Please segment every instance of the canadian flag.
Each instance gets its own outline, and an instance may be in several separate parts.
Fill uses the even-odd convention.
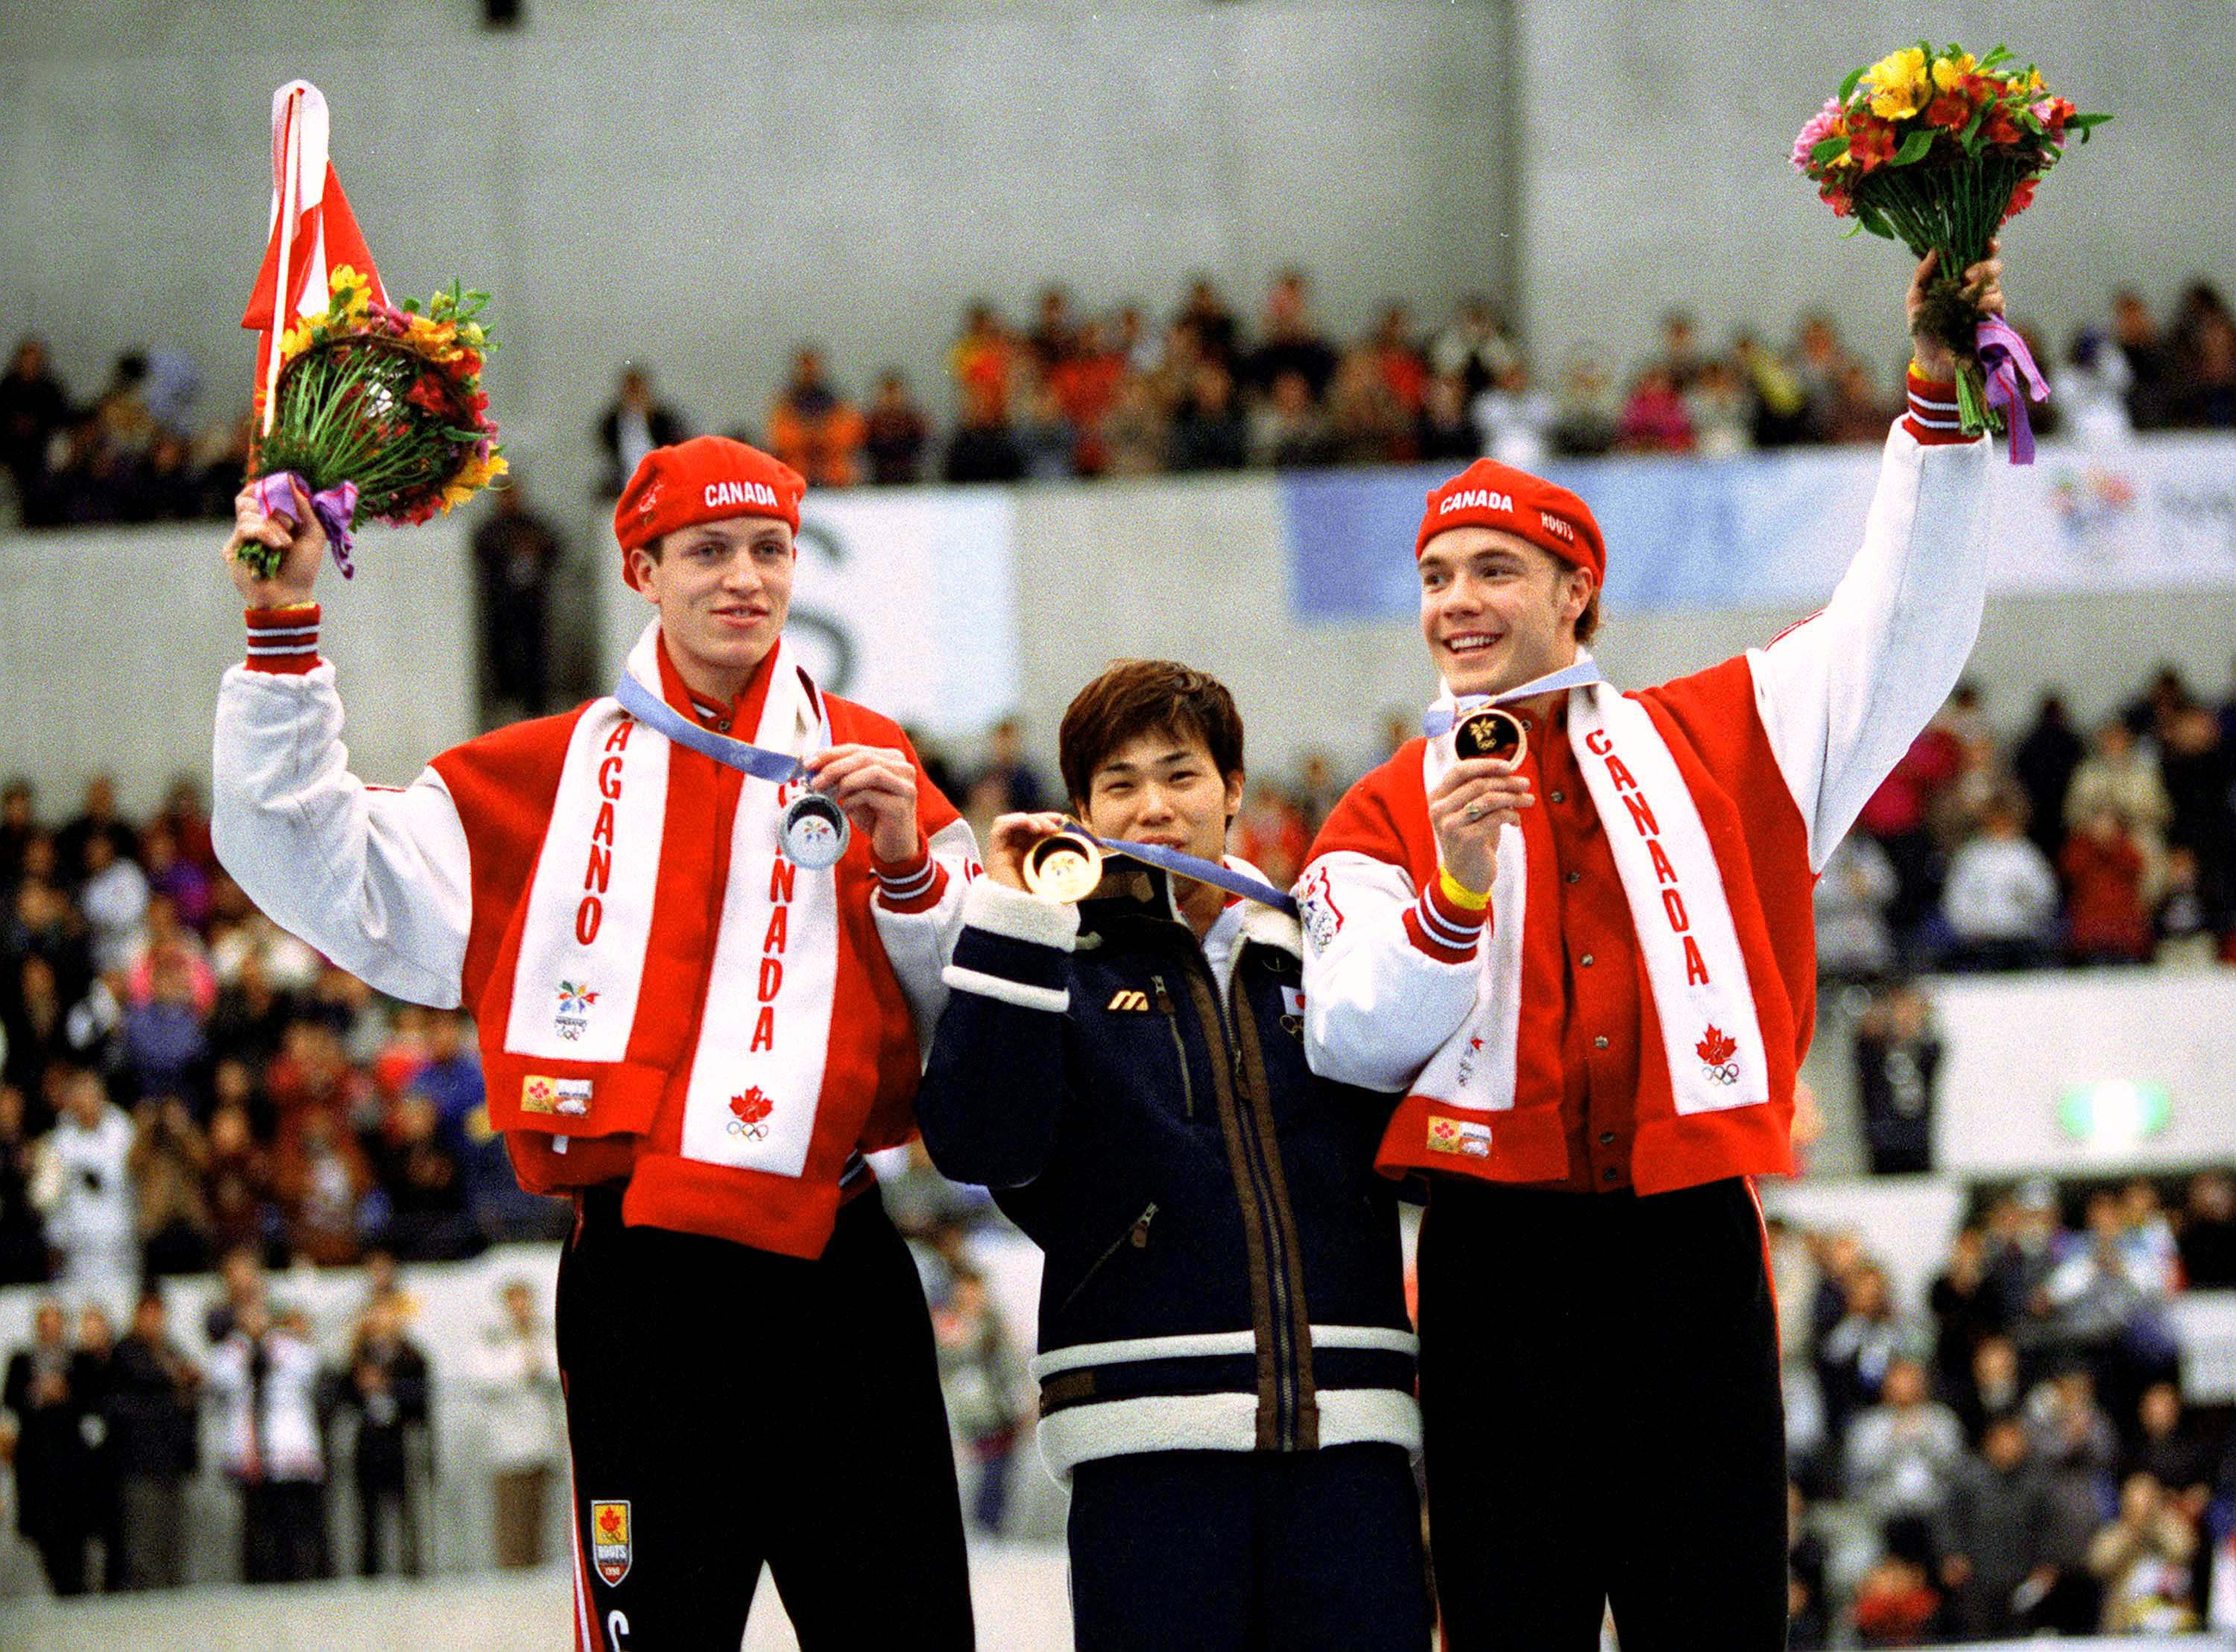
[[[370,252],[328,157],[329,115],[322,91],[308,82],[296,79],[276,89],[273,101],[273,193],[268,239],[263,261],[241,324],[260,333],[255,396],[262,430],[268,432],[272,418],[271,398],[279,369],[276,334],[304,313],[320,313],[326,308],[329,271],[345,264],[365,278],[375,301],[387,302]]]

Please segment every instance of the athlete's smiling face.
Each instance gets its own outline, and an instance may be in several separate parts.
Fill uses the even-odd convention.
[[[797,566],[792,531],[786,522],[764,516],[740,516],[692,525],[666,535],[657,556],[643,547],[631,553],[639,590],[657,610],[670,656],[687,681],[703,692],[735,693],[776,643],[786,621]]]
[[[1500,693],[1573,663],[1576,654],[1575,625],[1592,596],[1593,576],[1512,533],[1470,524],[1447,530],[1430,540],[1418,560],[1422,630],[1439,675],[1456,695]]]
[[[1111,840],[1157,843],[1216,862],[1226,856],[1227,824],[1240,804],[1245,782],[1241,771],[1222,776],[1201,736],[1183,738],[1169,731],[1152,731],[1136,736],[1110,753],[1090,777],[1090,796],[1084,800],[1083,822],[1099,836]]]

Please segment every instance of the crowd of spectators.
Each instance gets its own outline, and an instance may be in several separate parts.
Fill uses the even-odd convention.
[[[2226,1413],[2185,1405],[2167,1318],[2167,1301],[2184,1288],[2236,1288],[2236,1178],[2212,1170],[2171,1191],[2181,1203],[2170,1216],[2154,1182],[2064,1190],[2040,1181],[1983,1197],[1918,1308],[1908,1308],[1855,1234],[1770,1223],[1792,1473],[1793,1647],[1897,1646],[2033,1635],[2167,1630],[2236,1621],[2236,1602],[2212,1602],[2213,1557],[2236,1520],[2236,1446]]]
[[[1198,278],[1168,320],[1153,320],[1138,303],[1086,314],[1061,286],[1046,290],[1029,325],[1013,324],[990,303],[970,305],[945,358],[952,419],[937,418],[898,368],[858,391],[835,382],[820,350],[804,345],[765,410],[728,410],[712,423],[779,454],[819,486],[1029,479],[1466,461],[1486,454],[1517,466],[1611,452],[1725,456],[1760,449],[1879,441],[1900,406],[1895,364],[1858,357],[1826,311],[1805,313],[1782,349],[1745,328],[1715,349],[1683,311],[1664,317],[1659,349],[1625,374],[1585,351],[1545,371],[1488,300],[1466,299],[1442,325],[1422,328],[1402,304],[1391,304],[1363,338],[1339,341],[1316,318],[1306,274],[1290,268],[1272,281],[1253,328],[1213,282]],[[56,375],[42,340],[23,338],[0,381],[0,456],[24,526],[229,518],[248,449],[247,423],[202,421],[196,370],[175,350],[124,353],[99,393],[83,400]],[[2162,428],[2236,429],[2236,319],[2213,283],[2186,288],[2164,322],[2132,287],[2115,293],[2108,317],[2075,328],[2035,428],[2106,436]],[[606,494],[616,494],[644,450],[692,435],[694,422],[656,396],[648,370],[632,364],[596,425]]]

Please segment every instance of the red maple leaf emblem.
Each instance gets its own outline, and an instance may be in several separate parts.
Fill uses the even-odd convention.
[[[1695,1046],[1696,1052],[1707,1064],[1712,1066],[1720,1066],[1730,1061],[1737,1051],[1736,1042],[1709,1023],[1703,1039]]]
[[[758,1123],[767,1118],[773,1111],[773,1100],[758,1086],[753,1086],[742,1094],[732,1097],[729,1108],[739,1120],[747,1124]]]
[[[1472,1037],[1470,1041],[1470,1049],[1478,1051],[1483,1046],[1485,1040],[1480,1037]]]
[[[617,1538],[621,1528],[621,1517],[618,1509],[608,1507],[600,1511],[599,1524],[602,1533],[608,1539]]]

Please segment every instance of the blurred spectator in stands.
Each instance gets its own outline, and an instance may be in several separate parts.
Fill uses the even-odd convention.
[[[2026,1413],[2035,1451],[2053,1474],[2064,1479],[2075,1504],[2106,1505],[2121,1455],[2115,1428],[2097,1401],[2095,1380],[2088,1366],[2071,1360],[2032,1390],[2027,1400]]]
[[[260,1249],[253,1245],[240,1245],[223,1252],[219,1263],[220,1295],[205,1311],[203,1324],[204,1340],[214,1346],[230,1337],[251,1308],[268,1314],[267,1280]]]
[[[352,1474],[358,1508],[359,1574],[369,1578],[388,1570],[386,1530],[394,1524],[400,1574],[415,1578],[423,1571],[424,1494],[419,1459],[424,1455],[428,1414],[428,1367],[424,1353],[404,1335],[393,1302],[378,1300],[367,1308],[353,1340],[341,1398],[358,1417]]]
[[[147,960],[148,991],[144,999],[128,1002],[123,1012],[121,1042],[129,1095],[175,1094],[205,1098],[208,1095],[210,1052],[202,1017],[196,1002],[195,980],[188,957],[176,947],[166,947]]]
[[[1121,384],[1132,371],[1127,356],[1114,345],[1108,329],[1101,322],[1089,318],[1071,331],[1069,347],[1047,370],[1047,385],[1063,421],[1075,435],[1069,462],[1072,473],[1086,476],[1102,475],[1109,469],[1110,456],[1106,428]]]
[[[43,1213],[48,1244],[59,1256],[58,1282],[73,1301],[112,1305],[136,1301],[141,1268],[134,1190],[128,1167],[133,1133],[130,1122],[109,1100],[102,1078],[90,1071],[69,1069],[61,1078],[58,1122],[41,1144],[32,1185],[33,1201]]]
[[[294,1255],[320,1266],[345,1266],[357,1259],[364,1200],[373,1186],[373,1177],[356,1140],[326,1111],[313,1109],[302,1114],[298,1129],[281,1138],[273,1156],[272,1188],[283,1223],[288,1247]]]
[[[2172,1633],[2198,1627],[2192,1594],[2191,1569],[2197,1544],[2196,1529],[2150,1474],[2137,1472],[2128,1477],[2121,1489],[2118,1515],[2090,1543],[2087,1563],[2105,1591],[2101,1626],[2106,1633]]]
[[[1199,276],[1192,281],[1186,300],[1174,319],[1184,325],[1202,357],[1233,370],[1240,358],[1240,325],[1234,315],[1214,283],[1208,277]]]
[[[2222,959],[2224,936],[2236,936],[2236,925],[2232,925],[2226,871],[2205,872],[2193,851],[2184,846],[2168,849],[2158,900],[2152,918],[2157,961],[2167,967],[2203,967]]]
[[[23,870],[24,854],[30,841],[40,833],[36,813],[36,787],[30,779],[17,775],[0,785],[0,898],[10,897]]]
[[[47,525],[35,519],[34,502],[45,497],[49,448],[69,418],[69,393],[52,370],[43,339],[29,335],[17,341],[7,374],[0,378],[0,464],[12,475],[26,527]]]
[[[549,664],[551,650],[549,620],[551,594],[564,551],[551,521],[531,508],[516,475],[504,487],[493,490],[491,509],[473,534],[472,547],[479,574],[482,642],[496,697],[506,716],[539,718],[549,711]]]
[[[288,996],[275,988],[269,977],[262,952],[245,950],[230,981],[221,987],[207,1032],[213,1052],[219,1061],[232,1059],[260,1071],[272,1064],[283,1048],[288,1027],[294,1019],[294,1006]]]
[[[534,1297],[527,1282],[515,1278],[501,1288],[501,1317],[483,1332],[472,1366],[486,1463],[491,1474],[496,1563],[507,1569],[535,1567],[543,1564],[547,1509],[563,1447],[561,1386],[551,1330],[536,1312]]]
[[[2167,1282],[2160,1268],[2129,1245],[2121,1198],[2108,1190],[2100,1190],[2088,1197],[2084,1239],[2053,1271],[2042,1288],[2047,1311],[2046,1338],[2054,1348],[2087,1359],[2099,1391],[2119,1414],[2130,1414],[2135,1397],[2149,1380],[2173,1369],[2175,1345],[2162,1313]]]
[[[935,1236],[951,1230],[960,1234],[982,1224],[992,1212],[991,1200],[985,1189],[950,1182],[937,1170],[919,1140],[912,1140],[904,1150],[904,1164],[896,1175],[879,1170],[880,1192],[894,1225],[905,1237],[930,1243]],[[944,1282],[927,1281],[927,1289],[936,1295]]]
[[[1932,1583],[1925,1563],[1918,1557],[1887,1553],[1875,1560],[1858,1583],[1850,1615],[1860,1645],[1870,1649],[1924,1645],[1940,1613],[1943,1599]]]
[[[996,311],[989,305],[979,301],[967,310],[963,329],[949,352],[949,370],[966,416],[984,423],[1007,425],[1009,388],[1017,350]]]
[[[104,973],[126,967],[140,941],[148,902],[148,888],[144,874],[134,861],[118,856],[112,836],[97,833],[86,840],[82,853],[83,881],[77,890],[76,904],[87,924],[95,967]]]
[[[1071,311],[1069,296],[1062,285],[1051,285],[1042,290],[1036,323],[1026,341],[1042,373],[1048,373],[1072,352],[1078,328]]]
[[[1108,475],[1134,477],[1159,474],[1164,469],[1170,441],[1168,421],[1148,378],[1130,368],[1114,389],[1111,407],[1103,418],[1102,430]]]
[[[1871,981],[1892,973],[1898,960],[1887,914],[1900,888],[1892,863],[1877,841],[1864,832],[1851,832],[1834,848],[1815,887],[1813,897],[1818,968],[1820,978],[1831,981]]]
[[[1681,397],[1690,390],[1707,364],[1700,347],[1697,324],[1692,313],[1680,308],[1665,311],[1661,323],[1661,344],[1657,354],[1648,362],[1649,368],[1666,376],[1673,389]]]
[[[1021,372],[1012,395],[1015,407],[1014,440],[1021,462],[1021,480],[1058,481],[1072,477],[1081,434],[1066,416],[1063,406],[1048,379],[1035,363]]]
[[[1980,1227],[1968,1224],[1956,1234],[1949,1258],[1929,1288],[1927,1304],[1935,1325],[1932,1373],[1935,1391],[1954,1406],[1969,1439],[1976,1439],[1979,1396],[1971,1391],[1971,1372],[1976,1350],[1986,1339],[1999,1333],[2002,1324],[1995,1294],[1989,1282],[1987,1236]],[[2007,1401],[2015,1405],[2018,1397],[2015,1392]]]
[[[90,1026],[62,993],[56,966],[40,952],[27,952],[16,969],[16,993],[0,1004],[0,1030],[3,1030],[7,1046],[4,1071],[6,1081],[18,1087],[42,1121],[51,1119],[51,1109],[46,1100],[48,1072],[85,1059],[76,1034],[91,1032]],[[49,887],[29,880],[18,889],[18,910],[36,921],[49,906],[68,908],[65,899]]]
[[[85,1481],[82,1495],[89,1534],[97,1546],[99,1566],[88,1565],[88,1591],[110,1592],[121,1587],[123,1556],[117,1472],[109,1426],[115,1340],[113,1322],[102,1307],[89,1303],[79,1314],[78,1334],[70,1364],[70,1389],[81,1413],[80,1426],[87,1447],[81,1465]]]
[[[367,1147],[374,1177],[388,1206],[388,1220],[381,1230],[382,1242],[405,1261],[452,1261],[475,1254],[482,1248],[482,1238],[469,1212],[464,1171],[457,1154],[439,1137],[435,1104],[424,1094],[411,1092],[399,1098]]]
[[[1845,1480],[1848,1490],[1886,1531],[1904,1523],[1930,1550],[1931,1522],[1940,1514],[1965,1452],[1962,1427],[1952,1410],[1930,1396],[1925,1369],[1916,1359],[1897,1358],[1888,1363],[1879,1402],[1855,1415],[1846,1434]]]
[[[1338,454],[1335,436],[1316,401],[1310,382],[1299,369],[1280,370],[1266,385],[1259,403],[1250,416],[1250,454],[1253,463],[1281,469],[1322,468],[1335,462]]]
[[[1984,1435],[1989,1420],[2005,1413],[2017,1413],[2026,1399],[2018,1351],[2011,1338],[1999,1330],[1981,1336],[1971,1347],[1968,1368],[1964,1369],[1961,1384],[1952,1391],[1951,1403],[1969,1438],[1976,1446]]]
[[[860,450],[865,436],[865,425],[859,410],[830,384],[821,349],[810,344],[797,350],[789,379],[771,405],[767,423],[767,446],[774,456],[799,472],[812,487],[846,487],[860,479]]]
[[[1109,344],[1130,374],[1147,375],[1155,370],[1162,350],[1159,340],[1146,323],[1140,305],[1130,300],[1118,308]]]
[[[1382,465],[1398,462],[1413,452],[1413,414],[1391,389],[1381,362],[1369,348],[1345,352],[1330,385],[1326,400],[1326,418],[1333,463],[1352,466]]]
[[[372,1124],[375,1099],[369,1078],[348,1063],[339,1035],[330,1022],[305,1015],[288,1023],[280,1053],[265,1074],[265,1087],[276,1113],[276,1144],[284,1150],[299,1135],[311,1115],[324,1116],[338,1137]]]
[[[1404,304],[1394,302],[1388,305],[1365,349],[1402,418],[1409,422],[1416,418],[1423,407],[1430,371],[1427,359],[1415,342],[1409,311]]]
[[[1943,1052],[1942,1041],[1931,1025],[1931,1005],[1915,984],[1899,983],[1882,991],[1857,1025],[1854,1046],[1857,1073],[1872,1174],[1878,1175],[1924,1173],[1932,1169],[1932,1131],[1936,1078]]]
[[[1500,462],[1527,469],[1542,466],[1548,457],[1558,410],[1551,397],[1532,384],[1527,365],[1517,358],[1503,370],[1489,386],[1476,397],[1469,410],[1478,436],[1474,453],[1492,457]]]
[[[2187,1283],[2195,1289],[2224,1289],[2236,1288],[2236,1177],[2221,1169],[2200,1171],[2190,1179],[2179,1232],[2180,1256]]]
[[[65,877],[75,879],[83,875],[86,844],[95,837],[107,838],[116,858],[134,859],[137,853],[137,835],[118,811],[114,777],[106,772],[95,774],[87,783],[81,811],[56,835],[55,846]]]
[[[1258,396],[1271,397],[1279,378],[1292,371],[1303,376],[1312,403],[1322,401],[1338,365],[1338,354],[1319,331],[1310,312],[1309,280],[1301,270],[1293,267],[1281,271],[1274,279],[1266,298],[1259,344],[1247,356],[1241,377]]]
[[[2058,868],[2065,888],[2067,955],[2075,962],[2086,965],[2142,962],[2149,957],[2153,942],[2152,924],[2143,900],[2144,859],[2117,815],[2108,805],[2097,808],[2079,823],[2059,855]]]
[[[2120,718],[2138,741],[2162,741],[2174,717],[2199,703],[2177,665],[2167,661],[2155,671],[2141,693],[2130,699],[2121,710]]]
[[[617,496],[645,455],[653,449],[678,442],[687,436],[686,424],[674,410],[655,398],[648,372],[632,364],[622,370],[615,399],[602,414],[598,427],[599,441],[607,460],[601,491],[608,498]]]
[[[184,1581],[186,1485],[200,1465],[196,1406],[201,1375],[168,1333],[165,1303],[160,1293],[149,1290],[137,1302],[130,1330],[118,1343],[113,1358],[107,1412],[109,1444],[117,1475],[122,1544],[121,1586],[129,1590],[179,1587]]]
[[[1683,401],[1667,372],[1650,366],[1637,377],[1618,421],[1615,449],[1626,453],[1690,453],[1693,449],[1694,436]]]
[[[1437,335],[1429,351],[1429,365],[1437,376],[1457,376],[1463,382],[1463,401],[1470,400],[1496,381],[1506,369],[1518,361],[1521,356],[1492,304],[1479,295],[1463,299],[1454,321]]]
[[[1301,754],[1291,796],[1304,817],[1308,836],[1316,835],[1345,789],[1331,756],[1325,749],[1309,748]]]
[[[30,1197],[36,1159],[35,1144],[25,1124],[24,1092],[12,1083],[0,1082],[0,1285],[45,1282],[48,1275],[48,1260],[43,1220]]]
[[[253,447],[253,419],[246,413],[208,434],[199,458],[199,514],[204,520],[228,520],[232,515],[233,501],[247,475]]]
[[[258,1252],[285,1235],[273,1190],[270,1155],[255,1138],[247,1108],[239,1101],[221,1101],[212,1116],[208,1133],[209,1152],[207,1185],[213,1247],[222,1255],[244,1248]]]
[[[1457,374],[1439,374],[1428,382],[1423,408],[1416,424],[1414,443],[1417,458],[1423,462],[1468,463],[1483,453],[1480,429],[1472,416],[1463,379]]]
[[[110,381],[96,400],[93,410],[109,445],[120,453],[135,457],[145,452],[157,431],[157,422],[151,408],[151,365],[148,355],[141,350],[130,350],[119,354],[113,366]]]
[[[1842,1227],[1805,1233],[1814,1259],[1814,1286],[1808,1301],[1809,1337],[1807,1346],[1812,1356],[1824,1341],[1848,1313],[1851,1282],[1858,1270],[1868,1264],[1860,1237],[1851,1227]]]
[[[1857,364],[1842,343],[1832,318],[1822,311],[1812,311],[1801,317],[1793,344],[1782,362],[1784,369],[1801,394],[1807,409],[1806,416],[1813,440],[1825,441],[1825,418],[1838,398],[1840,381]]]
[[[2133,288],[2117,292],[2113,301],[2112,339],[2124,360],[2127,382],[2127,405],[2134,427],[2140,431],[2164,428],[2174,422],[2174,362],[2148,306]]]
[[[1014,1338],[991,1300],[982,1272],[966,1262],[952,1267],[944,1298],[931,1313],[943,1390],[952,1429],[978,1466],[978,1477],[969,1506],[972,1528],[990,1536],[1000,1536],[1004,1524],[1011,1459],[1024,1412],[1020,1397],[1026,1386],[1025,1366]]]
[[[2236,856],[2236,751],[2224,742],[2217,716],[2204,705],[2193,704],[2176,710],[2166,718],[2160,737],[2160,770],[2170,807],[2167,842],[2192,849],[2203,864],[2226,869]]]
[[[1281,789],[1269,781],[1254,782],[1233,823],[1234,853],[1258,868],[1276,888],[1287,889],[1300,875],[1312,838],[1301,812]]]
[[[1930,1354],[1929,1333],[1896,1307],[1885,1272],[1877,1263],[1866,1262],[1857,1266],[1845,1280],[1846,1312],[1822,1339],[1817,1358],[1825,1406],[1829,1439],[1845,1440],[1851,1418],[1878,1401],[1887,1369],[1897,1360],[1919,1360]]]
[[[924,456],[931,435],[931,421],[909,392],[906,378],[898,369],[888,369],[879,378],[878,390],[865,420],[863,442],[870,482],[883,485],[911,485],[925,480]]]
[[[2135,1279],[2151,1295],[2163,1300],[2182,1288],[2178,1243],[2154,1181],[2141,1176],[2131,1177],[2121,1190],[2118,1202],[2120,1214],[2119,1246]]]
[[[208,921],[211,901],[211,878],[204,867],[183,857],[178,849],[176,834],[166,817],[159,816],[148,823],[140,834],[141,863],[149,888],[151,902],[166,901],[176,923],[198,936]],[[200,1002],[202,984],[198,980],[196,996]],[[206,1015],[208,1005],[201,1005]],[[198,941],[194,950],[201,952]]]
[[[1236,403],[1234,381],[1227,370],[1215,363],[1207,362],[1195,368],[1172,424],[1169,469],[1182,473],[1241,469],[1249,459],[1249,423]]]
[[[2042,1311],[2042,1288],[2070,1245],[2062,1228],[2055,1190],[2047,1180],[2035,1178],[1991,1205],[1988,1219],[1990,1241],[1989,1268],[2000,1303],[2003,1323],[2028,1347],[2035,1339],[2020,1332]]]
[[[2175,410],[2178,422],[2187,427],[2236,429],[2236,323],[2217,291],[2209,282],[2199,281],[2186,292],[2174,332],[2174,383],[2180,387]]]
[[[203,1272],[211,1265],[213,1229],[206,1189],[210,1155],[207,1140],[181,1095],[157,1092],[139,1103],[128,1166],[137,1200],[137,1222],[146,1274],[152,1277]]]
[[[2127,357],[2098,328],[2084,327],[2073,333],[2064,364],[2049,373],[2053,397],[2062,404],[2071,433],[2083,442],[2096,446],[2116,445],[2131,438],[2134,429],[2128,402],[2134,387]]]
[[[1829,1644],[1832,1615],[1826,1584],[1828,1557],[1824,1540],[1808,1524],[1806,1503],[1800,1487],[1790,1482],[1788,1491],[1788,1636],[1786,1644],[1791,1652],[1819,1652]]]
[[[2041,697],[2034,722],[2015,750],[2012,764],[2014,775],[2029,803],[2029,835],[2047,856],[2055,856],[2065,836],[2065,802],[2074,775],[2084,755],[2086,747],[2073,725],[2062,695],[2049,691]]]
[[[974,373],[960,381],[963,409],[946,449],[942,475],[950,483],[1016,482],[1024,475],[1024,462],[1006,413],[1007,389],[990,389],[983,374]]]
[[[1001,812],[1034,812],[1048,807],[1049,785],[1026,753],[1022,718],[1011,715],[996,721],[989,732],[985,763],[980,770],[977,783],[997,785],[1003,801]]]
[[[1744,453],[1751,449],[1755,414],[1753,401],[1733,364],[1720,357],[1700,363],[1680,393],[1687,422],[1694,436],[1694,450],[1705,458],[1723,458]]]
[[[285,1316],[276,1319],[259,1299],[246,1305],[207,1360],[207,1382],[220,1407],[224,1469],[240,1488],[241,1580],[251,1583],[304,1581],[323,1575],[326,1564],[324,1445],[318,1409],[320,1368],[317,1353]]]
[[[1733,335],[1732,364],[1753,406],[1752,445],[1760,449],[1779,449],[1808,439],[1806,393],[1799,381],[1752,331],[1742,329]]]
[[[83,1405],[73,1387],[73,1357],[62,1304],[49,1299],[39,1303],[34,1314],[34,1341],[10,1356],[0,1401],[16,1421],[13,1459],[16,1528],[38,1552],[51,1590],[59,1596],[82,1594],[88,1587],[87,1547],[91,1532]]]
[[[1951,859],[1943,901],[1943,914],[1956,947],[1951,962],[1958,968],[1988,970],[2027,969],[2043,962],[2057,910],[2058,888],[2055,875],[2041,850],[2022,835],[2019,809],[2009,800],[1998,800],[1983,814],[1980,835],[1963,843]]]
[[[2173,1381],[2160,1381],[2146,1387],[2138,1403],[2135,1439],[2123,1459],[2123,1473],[2147,1472],[2174,1500],[2194,1500],[2200,1511],[2214,1479],[2214,1455],[2204,1440],[2192,1434],[2187,1426],[2180,1389]]]
[[[1828,395],[1817,404],[1816,424],[1821,440],[1832,444],[1883,444],[1891,423],[1899,410],[1880,389],[1868,368],[1851,359],[1842,365],[1834,377]]]
[[[2053,1513],[2042,1474],[2031,1459],[2030,1444],[2022,1419],[2004,1412],[1986,1421],[1977,1455],[1959,1465],[1941,1522],[1942,1580],[1951,1594],[1950,1629],[1962,1640],[2019,1637],[2029,1626],[2020,1602],[2045,1596],[2056,1578],[2046,1544]]]
[[[1779,1368],[1783,1417],[1789,1472],[1793,1479],[1816,1495],[1831,1495],[1836,1492],[1834,1443],[1828,1437],[1822,1386],[1806,1348],[1796,1351],[1781,1350]]]
[[[2064,817],[2068,827],[2076,827],[2101,808],[2116,813],[2145,861],[2147,884],[2152,882],[2162,858],[2166,829],[2174,812],[2154,756],[2140,743],[2130,723],[2117,718],[2107,720],[2097,731],[2094,751],[2076,766],[2066,798]]]

